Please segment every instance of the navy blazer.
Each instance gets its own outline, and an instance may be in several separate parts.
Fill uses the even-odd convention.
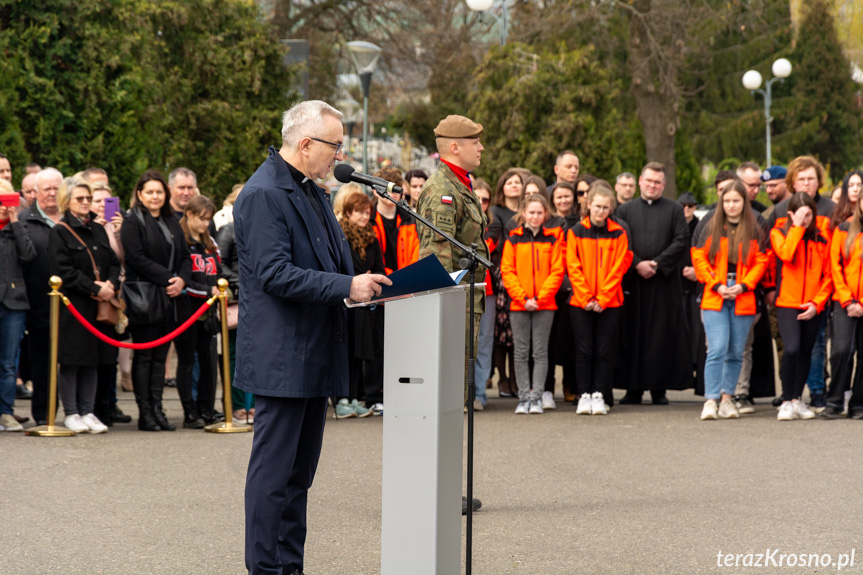
[[[314,199],[320,203],[328,230],[323,227],[300,183],[293,181],[287,162],[270,146],[269,156],[248,181],[233,208],[241,290],[240,294],[235,385],[245,391],[264,396],[304,398],[348,395],[348,364],[347,311],[342,301],[349,296],[353,272],[349,244],[332,211],[328,194],[319,189]],[[336,238],[337,245],[329,246],[328,237]]]

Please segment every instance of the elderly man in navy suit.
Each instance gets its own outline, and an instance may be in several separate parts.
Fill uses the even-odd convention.
[[[341,113],[322,101],[305,101],[294,106],[283,115],[282,149],[270,148],[268,157],[246,184],[233,210],[240,271],[241,294],[237,343],[236,386],[257,396],[254,437],[245,490],[246,535],[245,558],[250,575],[302,575],[306,524],[307,494],[313,480],[321,449],[328,397],[348,394],[347,316],[343,298],[361,302],[370,300],[390,280],[378,274],[365,274],[354,277],[348,243],[332,212],[328,194],[314,183],[328,174],[337,160],[343,160]]]

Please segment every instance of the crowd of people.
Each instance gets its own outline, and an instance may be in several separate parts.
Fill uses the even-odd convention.
[[[159,339],[190,318],[209,297],[218,294],[217,281],[223,277],[229,281],[229,295],[235,303],[239,296],[238,267],[230,208],[240,189],[233,190],[220,210],[198,190],[196,174],[185,167],[172,171],[167,179],[157,171],[145,171],[135,185],[129,211],[120,209],[105,171],[94,167],[65,178],[58,169],[28,166],[19,191],[14,190],[8,158],[0,154],[0,197],[4,198],[0,213],[0,267],[4,270],[0,286],[0,430],[21,432],[29,417],[14,412],[15,399],[30,399],[32,417],[36,425],[47,424],[49,383],[49,277],[58,276],[62,281],[61,291],[86,321],[111,339],[144,343]],[[133,421],[117,405],[118,366],[121,390],[133,392],[138,409],[138,428],[147,431],[173,431],[177,427],[168,421],[162,403],[164,387],[174,382],[184,410],[183,427],[195,429],[225,419],[215,408],[218,367],[215,337],[220,325],[214,309],[208,310],[172,342],[131,352],[96,338],[65,306],[60,306],[57,387],[64,414],[62,425],[76,433],[105,433],[112,424]],[[233,389],[234,417],[252,422],[254,414],[253,400]],[[172,343],[176,353],[176,378],[167,374],[167,359]],[[235,331],[230,336],[233,363]],[[119,321],[123,307],[128,321]]]
[[[500,398],[514,398],[515,414],[539,414],[555,408],[556,366],[562,366],[561,398],[576,405],[576,415],[607,415],[614,405],[613,388],[624,390],[621,404],[640,404],[647,390],[653,404],[668,404],[666,390],[692,389],[705,397],[701,419],[732,419],[754,412],[754,399],[771,397],[781,420],[848,417],[863,419],[863,384],[854,359],[861,342],[863,255],[863,171],[853,170],[825,196],[825,170],[815,158],[801,155],[785,167],[748,164],[716,174],[717,201],[699,221],[693,194],[683,193],[676,202],[663,196],[667,174],[661,163],[649,162],[637,176],[625,171],[610,181],[582,173],[578,156],[568,149],[557,156],[553,183],[517,166],[502,173],[494,185],[465,174],[483,212],[484,239],[494,265],[486,274],[478,330],[475,410],[483,411],[495,379]],[[148,170],[136,182],[129,210],[118,209],[107,173],[94,167],[65,178],[57,169],[28,166],[19,190],[13,189],[10,161],[0,154],[0,267],[0,430],[19,431],[28,418],[14,412],[15,399],[30,399],[33,422],[44,425],[48,414],[49,276],[63,279],[63,293],[89,322],[111,337],[145,343],[161,337],[188,319],[226,277],[233,303],[242,296],[231,207],[243,186],[236,186],[220,211],[199,189],[195,172],[181,167],[165,176]],[[200,428],[225,417],[214,408],[219,370],[215,311],[208,312],[175,340],[176,378],[166,375],[170,343],[131,353],[96,339],[61,305],[58,387],[66,427],[77,433],[104,433],[113,423],[132,421],[117,405],[118,365],[120,387],[135,394],[139,430],[174,431],[162,407],[163,388],[174,378],[184,413],[183,428]],[[355,274],[388,274],[419,260],[421,232],[416,221],[387,199],[372,195],[353,182],[336,190],[332,207],[349,245]],[[383,414],[384,305],[350,310],[350,388],[347,396],[331,398],[336,419]],[[416,208],[429,175],[390,167],[375,173],[404,190],[405,202]],[[130,313],[126,331],[101,317],[102,302],[117,302],[117,296],[147,301],[147,313]],[[235,419],[254,420],[254,397],[234,389]],[[774,348],[780,352],[781,395],[775,395]],[[755,199],[762,189],[772,201],[769,208]],[[232,366],[236,332],[230,332]]]

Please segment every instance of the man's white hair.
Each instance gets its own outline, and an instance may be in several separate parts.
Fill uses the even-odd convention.
[[[63,177],[61,172],[55,168],[49,167],[40,171],[36,174],[35,185],[36,191],[39,191],[40,186],[41,182],[51,179],[59,179],[62,183]]]
[[[296,148],[303,137],[310,136],[316,136],[320,133],[324,120],[324,115],[329,115],[339,120],[343,117],[342,113],[325,102],[318,100],[299,102],[283,114],[282,137],[283,146],[289,149]]]

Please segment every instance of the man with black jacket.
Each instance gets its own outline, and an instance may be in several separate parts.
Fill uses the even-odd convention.
[[[27,314],[26,327],[29,334],[28,346],[30,357],[33,387],[31,407],[32,416],[37,425],[45,425],[47,417],[49,370],[48,352],[50,347],[49,316],[50,307],[48,240],[51,229],[60,219],[61,215],[57,201],[57,194],[64,176],[55,168],[47,168],[36,174],[36,200],[30,208],[21,214],[20,220],[25,226],[36,251],[36,257],[25,266],[25,280],[30,308]]]

